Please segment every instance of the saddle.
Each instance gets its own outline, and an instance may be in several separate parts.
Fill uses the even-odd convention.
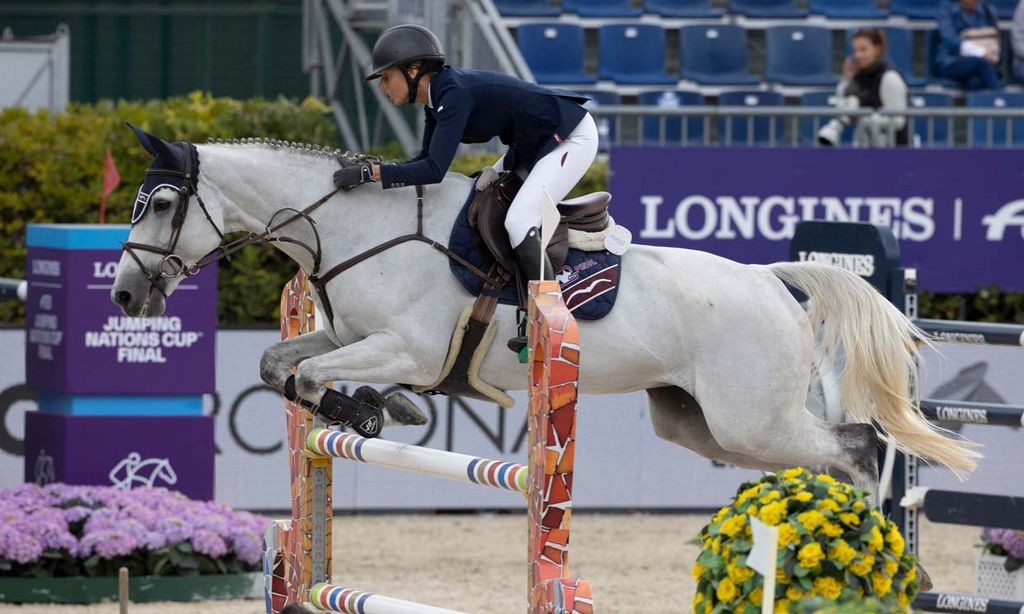
[[[514,254],[504,222],[511,204],[523,183],[523,179],[513,172],[503,172],[496,181],[482,191],[477,192],[469,207],[468,218],[470,226],[475,232],[478,245],[482,254],[505,271],[510,272],[515,270]],[[565,263],[569,252],[569,230],[587,233],[605,231],[609,221],[608,211],[611,195],[607,192],[595,192],[580,197],[560,202],[557,207],[561,215],[561,220],[547,248],[547,254],[555,271],[560,270]]]

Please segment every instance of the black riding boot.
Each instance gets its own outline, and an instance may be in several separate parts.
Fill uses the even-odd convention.
[[[544,269],[543,277],[546,281],[554,279],[553,268],[546,254],[541,254],[541,241],[540,230],[535,227],[530,229],[524,239],[514,250],[517,267],[517,280],[519,284],[519,290],[520,308],[516,315],[523,314],[518,324],[518,336],[511,338],[507,343],[508,348],[518,354],[527,346],[526,319],[525,313],[528,305],[529,291],[529,281],[538,279],[542,262]]]

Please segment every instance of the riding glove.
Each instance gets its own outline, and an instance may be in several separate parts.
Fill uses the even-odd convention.
[[[341,189],[348,190],[373,180],[372,165],[368,163],[360,163],[343,167],[334,173],[333,178],[335,186]]]

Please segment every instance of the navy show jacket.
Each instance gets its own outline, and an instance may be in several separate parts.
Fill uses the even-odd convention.
[[[429,90],[432,106],[425,107],[425,127],[421,152],[415,158],[403,163],[380,165],[382,188],[439,183],[444,177],[456,153],[459,143],[484,143],[497,136],[509,149],[504,160],[504,169],[509,170],[522,167],[530,171],[537,160],[552,150],[573,131],[587,112],[581,105],[589,99],[573,92],[548,88],[524,81],[503,73],[446,67],[431,76]]]

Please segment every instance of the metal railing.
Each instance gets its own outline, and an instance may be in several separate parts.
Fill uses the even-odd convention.
[[[925,147],[1024,147],[1024,108],[910,108],[898,112],[869,109],[838,110],[834,107],[741,106],[685,106],[673,107],[618,105],[599,105],[590,109],[598,124],[603,147],[613,145],[714,146],[817,146],[816,134],[825,123],[840,115],[858,118],[877,113],[884,117],[906,117],[909,145]],[[896,126],[889,125],[890,142],[895,141]]]

